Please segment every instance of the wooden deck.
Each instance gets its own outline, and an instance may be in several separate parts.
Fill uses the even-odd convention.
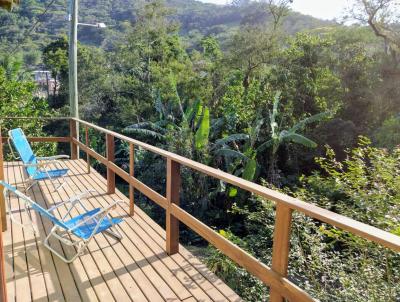
[[[119,207],[115,213],[126,220],[119,226],[124,238],[120,243],[107,235],[100,234],[94,237],[88,247],[88,251],[71,264],[66,264],[44,247],[42,243],[52,226],[51,222],[32,212],[33,221],[39,230],[37,237],[28,230],[11,223],[8,218],[8,229],[4,234],[4,247],[8,296],[10,301],[133,301],[241,301],[240,297],[212,273],[193,255],[181,246],[178,254],[169,257],[165,251],[165,231],[136,206],[134,218],[128,216],[129,207]],[[118,199],[130,200],[118,191],[112,195],[106,195],[106,180],[93,169],[89,175],[86,171],[86,163],[81,160],[69,160],[64,163],[70,170],[67,186],[55,193],[52,185],[46,182],[42,183],[29,192],[30,196],[40,204],[47,208],[62,200],[88,188],[95,188],[99,193],[84,201],[88,208],[105,207],[113,200]],[[5,166],[5,179],[10,183],[22,188],[23,170],[18,162],[7,162]],[[12,211],[26,222],[26,217],[17,198],[11,197]],[[64,255],[69,255],[73,251],[54,241],[50,241],[51,245]],[[61,207],[58,211],[59,216],[66,212],[66,207]],[[72,217],[81,212],[75,211]]]

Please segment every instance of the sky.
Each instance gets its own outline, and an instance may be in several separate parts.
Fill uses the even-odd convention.
[[[343,14],[344,9],[348,6],[350,0],[294,0],[291,5],[292,9],[301,13],[313,16],[322,19],[329,19],[340,18]],[[221,4],[225,4],[230,1],[224,0],[199,0],[203,2]]]

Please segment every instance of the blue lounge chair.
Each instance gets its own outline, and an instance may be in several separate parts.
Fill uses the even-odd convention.
[[[0,181],[0,186],[4,186],[4,196],[7,202],[10,218],[13,222],[23,227],[29,226],[36,233],[31,216],[30,209],[33,209],[41,215],[55,224],[46,238],[44,244],[48,249],[67,263],[71,263],[79,256],[83,254],[85,249],[92,238],[97,234],[102,232],[106,232],[120,240],[122,236],[115,226],[124,220],[120,218],[113,218],[108,214],[119,204],[124,202],[120,200],[114,202],[105,208],[98,208],[88,211],[80,199],[87,197],[94,190],[90,190],[73,197],[67,201],[59,203],[47,210],[42,207],[30,198],[19,191],[14,187],[4,181]],[[21,224],[14,216],[11,210],[10,199],[6,197],[8,190],[21,199],[19,200],[24,202],[24,210],[27,212],[30,222],[29,224]],[[49,245],[49,239],[52,237],[57,239],[64,244],[76,247],[76,252],[71,258],[67,258],[60,254]],[[57,219],[52,212],[62,206],[68,206],[67,212],[62,219]],[[77,216],[71,219],[66,220],[70,213],[79,203],[85,213]]]
[[[24,165],[30,184],[26,189],[26,191],[28,190],[39,181],[46,180],[50,180],[56,188],[56,190],[60,189],[65,183],[65,176],[68,172],[68,169],[57,168],[60,164],[59,160],[70,158],[66,155],[61,155],[49,157],[36,157],[32,150],[28,141],[24,133],[20,128],[17,128],[9,131],[9,143],[11,151],[14,156],[12,145],[15,147]],[[57,169],[50,170],[48,165],[54,165]],[[54,180],[58,180],[60,186],[56,187]],[[59,180],[62,179],[62,182]]]

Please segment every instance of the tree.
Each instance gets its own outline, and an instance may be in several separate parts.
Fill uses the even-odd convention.
[[[393,63],[397,66],[400,62],[400,37],[398,29],[398,22],[400,21],[399,4],[397,0],[357,0],[350,11],[351,17],[361,22],[369,25],[375,34],[377,36],[383,39],[385,44],[385,51],[392,56]]]
[[[11,10],[12,9],[14,5],[18,5],[20,1],[18,0],[1,0],[0,3],[0,8],[3,8],[7,10]]]
[[[53,113],[49,109],[46,100],[33,97],[36,87],[34,83],[29,81],[15,79],[7,74],[4,68],[0,67],[0,117],[44,117],[49,116]],[[33,119],[31,120],[24,121],[23,130],[27,135],[40,136],[43,132],[44,121],[40,119],[37,120]],[[55,152],[55,144],[47,143],[36,145],[36,151],[42,156],[49,156],[53,152]],[[16,119],[7,119],[2,122],[2,131],[9,130],[14,128],[21,127],[21,121]]]
[[[68,73],[68,41],[66,36],[64,36],[47,45],[43,50],[42,55],[42,59],[45,66],[51,73],[51,75],[55,82],[54,83],[52,97],[52,106],[55,108],[59,108],[65,105],[66,101]]]

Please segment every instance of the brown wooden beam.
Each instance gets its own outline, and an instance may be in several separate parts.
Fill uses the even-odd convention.
[[[86,147],[90,148],[89,134],[88,130],[88,126],[85,126],[85,139]],[[87,165],[87,173],[90,174],[91,170],[90,159],[90,155],[91,154],[87,153],[86,159]]]
[[[291,225],[292,219],[292,211],[290,208],[280,204],[278,204],[276,208],[275,224],[273,242],[272,265],[272,269],[277,273],[283,277],[287,277],[288,269],[288,264],[290,244]],[[270,296],[270,302],[284,302],[284,296],[277,290],[271,287]]]
[[[135,189],[139,191],[151,200],[160,206],[165,209],[167,208],[167,199],[163,196],[135,178],[130,176],[127,172],[113,163],[108,161],[104,156],[102,156],[92,149],[87,148],[84,144],[74,139],[73,142],[78,145],[81,150],[90,154],[94,158],[111,170],[116,174],[126,181],[128,184],[132,185]]]
[[[3,231],[1,223],[0,226],[0,301],[3,302],[7,302],[7,293],[6,280],[5,273],[6,275],[5,268],[4,250],[3,239]]]
[[[3,232],[7,230],[7,225],[5,205],[5,199],[3,194],[4,188],[0,185],[0,216],[1,220],[0,227],[0,301],[7,302],[7,294],[5,274],[4,246],[3,245]],[[1,129],[1,124],[0,126],[0,180],[4,180],[4,170],[3,151],[3,147]]]
[[[136,146],[170,159],[178,163],[208,176],[218,179],[264,198],[272,201],[276,203],[285,205],[292,209],[302,213],[310,217],[321,221],[349,232],[353,234],[372,241],[400,253],[400,236],[396,235],[336,213],[319,207],[310,203],[305,202],[298,199],[255,183],[203,164],[173,153],[131,138],[101,127],[78,119],[74,119],[91,128],[106,134],[111,134],[115,137],[127,142],[132,143]]]
[[[29,142],[52,142],[67,143],[71,142],[71,138],[69,137],[29,137],[27,138]],[[2,142],[3,144],[7,143],[8,139],[8,137],[2,137]]]
[[[113,163],[115,159],[115,147],[114,136],[110,134],[106,134],[106,146],[107,160],[109,163]],[[115,192],[115,174],[113,170],[109,167],[107,165],[107,190],[108,194],[114,194]]]
[[[245,269],[254,276],[261,280],[265,284],[275,289],[292,302],[316,302],[311,296],[287,279],[278,274],[269,267],[261,262],[233,243],[228,240],[200,221],[176,205],[174,203],[171,207],[171,213],[178,219],[192,230],[210,243],[233,261]]]
[[[130,162],[129,173],[131,177],[134,177],[134,170],[135,152],[135,148],[133,144],[131,142],[130,147]],[[131,184],[129,187],[130,209],[130,215],[133,216],[134,214],[134,188]]]
[[[78,125],[77,121],[71,119],[70,122],[70,137],[71,141],[70,146],[71,150],[71,159],[74,160],[78,159],[78,146],[72,142],[73,139],[78,139],[77,134],[77,129]]]
[[[3,193],[4,188],[0,185],[0,215],[2,227],[3,232],[7,230],[6,207],[5,204],[5,199]],[[2,133],[1,124],[0,127],[0,180],[4,180],[4,161],[3,150]]]
[[[171,214],[171,209],[173,204],[179,207],[179,197],[181,185],[180,164],[175,162],[168,158],[167,161],[167,189],[166,187],[167,195],[166,224],[166,250],[169,255],[175,254],[179,252],[179,220]]]

